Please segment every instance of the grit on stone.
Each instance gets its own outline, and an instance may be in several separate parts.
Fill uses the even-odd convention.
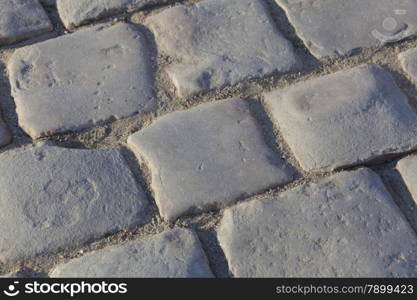
[[[117,119],[129,116],[137,112],[144,112],[153,109],[156,103],[153,90],[153,78],[149,60],[150,59],[145,38],[134,26],[122,23],[109,27],[98,26],[44,42],[21,48],[15,51],[8,65],[13,96],[15,101],[20,126],[33,138],[55,133],[80,129],[113,118]]]
[[[86,150],[68,149],[45,145],[39,145],[30,149],[4,152],[0,157],[0,208],[0,263],[9,262],[54,252],[66,247],[75,247],[109,233],[129,228],[146,221],[147,206],[148,202],[141,188],[137,186],[136,182],[119,151],[114,149],[106,150]]]
[[[332,170],[340,167],[355,165],[379,159],[383,159],[389,154],[406,152],[417,148],[417,118],[406,97],[395,83],[390,75],[380,67],[375,65],[363,65],[352,69],[340,71],[336,73],[298,84],[287,89],[274,91],[266,95],[266,104],[270,111],[273,119],[297,159],[305,171]]]
[[[179,96],[184,97],[235,83],[251,77],[260,77],[275,71],[286,72],[298,67],[300,62],[294,51],[292,46],[277,29],[262,2],[257,0],[207,0],[191,5],[182,5],[167,9],[146,19],[146,23],[154,33],[159,50],[175,59],[175,61],[165,69],[176,87]]]
[[[70,29],[100,18],[110,16],[121,12],[125,10],[134,10],[142,8],[151,4],[160,4],[170,2],[170,0],[91,0],[87,1],[83,0],[57,0],[57,6],[61,20],[62,20],[66,28]]]
[[[413,81],[417,81],[417,49],[410,49],[406,51],[401,53],[398,56],[401,66],[406,73],[410,76]]]
[[[4,0],[0,2],[0,45],[9,44],[17,42],[52,30],[53,26],[38,0],[12,0],[4,1]]]
[[[134,277],[139,278],[158,278],[162,277],[169,278],[213,277],[206,256],[202,249],[197,236],[193,231],[186,229],[176,229],[141,240],[133,241],[120,246],[115,246],[96,251],[62,265],[57,266],[51,273],[50,277],[67,277],[107,278],[111,277],[130,278]]]
[[[312,53],[319,58],[327,56],[331,57],[350,54],[357,49],[376,47],[382,46],[390,42],[394,42],[417,34],[417,0],[331,0],[275,0],[285,11],[296,32],[301,38]]]
[[[253,194],[277,185],[287,183],[293,179],[294,171],[290,166],[268,148],[264,141],[262,132],[249,110],[246,102],[239,99],[230,99],[200,105],[187,111],[175,112],[162,117],[153,124],[129,137],[128,144],[133,150],[150,168],[152,175],[151,185],[155,194],[155,198],[161,214],[165,219],[172,221],[183,214],[230,204],[240,197]]]
[[[11,137],[10,132],[5,122],[2,119],[0,115],[0,146],[3,146],[9,144],[11,140]]]
[[[352,172],[343,172],[317,183],[306,184],[286,192],[275,198],[266,198],[243,203],[227,210],[218,229],[218,236],[232,272],[237,277],[417,277],[416,263],[417,259],[417,236],[405,219],[378,176],[367,168]]]
[[[397,165],[397,169],[398,169],[403,179],[406,184],[409,191],[412,196],[413,200],[417,203],[417,156],[410,156],[400,160]]]
[[[0,278],[18,278],[22,277],[20,273],[18,272],[11,272],[13,273],[3,274],[5,275],[0,275]]]

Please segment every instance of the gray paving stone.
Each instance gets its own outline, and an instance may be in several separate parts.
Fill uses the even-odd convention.
[[[408,37],[413,36],[417,33],[417,0],[335,0],[331,1],[325,0],[275,0],[285,11],[296,32],[302,39],[313,55],[319,58],[327,56],[331,57],[348,54],[357,49],[364,48],[378,47],[388,43],[398,41]]]
[[[352,69],[341,71],[327,76],[301,83],[283,90],[274,91],[266,95],[266,104],[275,123],[303,168],[308,171],[327,170],[383,159],[388,155],[405,152],[417,148],[417,116],[408,103],[406,97],[397,86],[390,75],[380,67],[375,65],[363,65]]]
[[[83,0],[57,0],[57,7],[61,18],[65,26],[70,29],[100,18],[109,16],[128,10],[136,10],[152,4],[160,4],[169,2],[173,2],[170,0],[91,0],[87,1]]]
[[[0,115],[0,146],[3,146],[9,144],[11,140],[11,137],[10,132],[5,122],[2,119]]]
[[[275,26],[262,2],[257,0],[207,0],[191,5],[182,5],[167,9],[146,19],[146,22],[154,33],[158,47],[164,53],[176,59],[166,70],[173,82],[180,96],[189,96],[196,93],[213,89],[238,82],[251,77],[257,77],[269,74],[275,71],[284,72],[297,68],[300,64],[291,44],[285,39]]]
[[[412,197],[416,203],[417,205],[417,156],[410,156],[400,160],[397,165],[397,169],[398,169]]]
[[[405,219],[378,176],[367,168],[351,172],[343,172],[317,183],[309,183],[283,193],[277,197],[250,201],[226,210],[218,229],[218,237],[232,272],[237,277],[401,277],[415,277],[417,273],[416,263],[417,259],[417,236]]]
[[[41,34],[52,30],[53,27],[49,19],[38,0],[4,0],[0,2],[0,45],[9,44],[23,40],[27,38]]]
[[[412,80],[417,81],[417,49],[411,49],[404,52],[400,53],[398,57],[401,65],[404,71],[410,76]]]
[[[293,169],[271,151],[264,142],[262,133],[249,111],[245,101],[238,99],[230,99],[200,105],[189,110],[172,113],[162,117],[153,124],[129,137],[128,144],[137,155],[141,159],[148,165],[152,174],[152,186],[160,213],[166,219],[172,221],[181,215],[190,212],[204,210],[229,204],[241,197],[253,194],[262,190],[291,181],[293,176]]]
[[[61,148],[48,145],[39,145],[30,149],[5,152],[0,155],[0,208],[0,262],[9,262],[45,254],[69,247],[74,247],[109,233],[125,229],[146,221],[147,201],[143,192],[137,185],[133,176],[118,150],[82,150]]]
[[[137,112],[144,112],[154,108],[156,102],[153,91],[153,80],[146,40],[141,32],[127,24],[118,24],[110,27],[99,26],[91,28],[16,50],[11,59],[8,66],[13,95],[16,105],[20,125],[28,134],[34,138],[54,133],[80,129],[113,118],[117,119],[131,115]]]
[[[51,272],[50,277],[93,277],[97,277],[154,278],[161,277],[165,278],[204,277],[213,277],[208,262],[197,237],[193,231],[185,229],[174,229],[174,230],[155,235],[143,240],[133,241],[122,245],[106,248],[86,255],[80,258],[75,259],[63,265],[59,265]]]

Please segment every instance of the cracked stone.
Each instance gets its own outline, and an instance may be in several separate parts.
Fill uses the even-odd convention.
[[[56,0],[57,7],[60,17],[66,28],[70,29],[104,17],[107,17],[127,10],[130,11],[139,9],[150,5],[161,4],[169,2],[171,0],[91,0],[87,1],[83,0]]]
[[[390,155],[406,152],[417,148],[417,118],[406,97],[396,84],[390,75],[380,67],[375,65],[363,65],[352,69],[340,71],[320,78],[300,83],[283,90],[277,90],[265,95],[266,104],[271,113],[272,118],[300,164],[307,171],[325,171],[384,159]]]
[[[114,149],[104,150],[82,150],[61,148],[44,144],[29,149],[6,152],[0,155],[0,206],[0,262],[4,263],[51,253],[70,247],[75,247],[104,235],[126,229],[146,221],[147,208],[148,202],[142,189],[138,187],[132,174],[119,151]]]
[[[174,58],[175,62],[165,68],[177,90],[179,96],[186,97],[200,92],[235,84],[245,79],[262,76],[276,72],[286,72],[296,69],[300,66],[300,62],[290,42],[279,32],[261,1],[255,0],[207,0],[191,5],[180,5],[165,10],[146,19],[146,23],[154,33],[157,45],[162,52]]]
[[[15,0],[11,1],[0,1],[0,45],[10,44],[32,37],[54,30],[52,24],[38,0]]]
[[[417,0],[335,0],[331,1],[325,0],[275,0],[285,11],[297,34],[302,39],[313,55],[319,58],[328,56],[332,57],[350,54],[358,49],[379,47],[391,42],[398,41],[417,34]]]
[[[166,219],[172,221],[183,214],[196,211],[205,210],[233,203],[238,198],[260,192],[266,189],[289,182],[293,179],[294,171],[290,166],[279,157],[265,144],[262,132],[251,113],[246,102],[239,99],[229,99],[200,105],[186,111],[180,111],[169,114],[160,118],[150,126],[136,133],[128,138],[128,144],[142,161],[146,163],[150,169],[152,176],[151,184],[160,213]]]
[[[160,277],[169,278],[200,277],[213,277],[206,258],[197,236],[193,231],[186,229],[174,229],[174,230],[155,235],[146,239],[134,241],[118,246],[114,246],[90,253],[80,258],[74,259],[63,265],[59,265],[51,272],[50,277],[82,277],[93,278],[104,277],[145,278],[156,278]]]
[[[416,203],[417,205],[417,156],[410,156],[400,160],[397,165],[397,169],[398,169],[411,195],[413,199]]]
[[[153,89],[153,80],[146,40],[142,33],[133,26],[126,24],[117,24],[109,27],[98,26],[29,46],[17,49],[11,58],[8,67],[13,96],[15,101],[20,126],[33,138],[71,130],[77,130],[112,119],[118,119],[132,115],[138,112],[146,112],[154,108],[156,104]]]
[[[378,176],[367,168],[356,171],[339,173],[317,183],[309,183],[283,193],[276,197],[268,198],[246,202],[226,210],[218,229],[218,236],[221,246],[225,253],[230,268],[235,277],[417,277],[415,265],[417,258],[417,236],[393,200]]]

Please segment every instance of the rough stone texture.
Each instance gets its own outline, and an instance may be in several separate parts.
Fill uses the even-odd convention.
[[[409,156],[399,161],[397,165],[397,169],[398,169],[413,199],[416,203],[417,205],[417,156]]]
[[[182,214],[197,210],[207,209],[232,203],[237,198],[255,193],[276,185],[286,183],[292,179],[293,171],[289,166],[269,149],[264,142],[262,133],[255,120],[250,113],[246,102],[239,99],[229,99],[200,105],[187,111],[176,112],[162,117],[150,126],[129,137],[128,143],[134,151],[150,168],[152,175],[152,186],[161,215],[168,220],[173,220]]]
[[[0,2],[0,45],[9,44],[20,41],[24,39],[44,33],[52,30],[53,27],[49,19],[38,0],[4,0]]]
[[[400,53],[398,57],[401,65],[403,69],[412,79],[412,80],[417,81],[417,49],[411,49],[404,52]]]
[[[125,10],[136,10],[152,4],[160,4],[169,2],[173,2],[169,0],[91,0],[87,1],[83,0],[57,0],[57,7],[61,18],[65,26],[70,29],[100,18],[110,16],[121,12]]]
[[[0,146],[3,146],[9,144],[11,140],[11,136],[8,128],[6,124],[2,119],[0,115]]]
[[[220,243],[228,260],[229,266],[236,277],[405,277],[417,277],[416,263],[417,259],[417,236],[410,226],[376,174],[367,169],[351,172],[342,172],[319,183],[306,184],[284,193],[277,197],[250,201],[226,210],[218,231]]]
[[[178,96],[189,96],[199,92],[221,87],[228,84],[234,84],[247,78],[262,76],[276,71],[286,72],[299,66],[299,61],[291,45],[276,28],[263,4],[257,0],[207,0],[191,5],[182,5],[167,9],[158,14],[147,17],[146,22],[154,33],[158,47],[165,53],[175,58],[175,62],[168,66],[166,70],[177,89]]]
[[[417,16],[416,0],[282,0],[61,0],[59,12],[55,0],[31,0],[40,2],[53,25],[53,30],[38,36],[34,33],[27,34],[28,39],[8,45],[0,43],[0,125],[0,160],[7,158],[0,168],[0,276],[38,277],[71,267],[75,277],[78,268],[90,276],[106,275],[118,277],[130,272],[134,278],[144,271],[136,262],[145,262],[163,278],[176,268],[160,268],[156,256],[168,266],[180,264],[191,267],[188,243],[183,248],[182,256],[172,257],[169,239],[158,244],[170,251],[149,247],[159,233],[176,228],[188,228],[198,233],[214,274],[219,277],[231,277],[228,261],[218,243],[217,228],[227,208],[243,202],[270,197],[276,202],[282,192],[298,188],[302,196],[285,203],[299,211],[266,209],[274,218],[259,217],[259,232],[251,228],[247,233],[257,237],[243,241],[236,253],[250,253],[236,263],[255,266],[257,272],[266,276],[282,265],[280,276],[313,272],[325,275],[357,273],[404,274],[398,266],[401,262],[414,278],[417,270],[415,255],[402,254],[403,235],[390,235],[385,244],[375,230],[362,229],[369,218],[371,229],[384,230],[389,227],[376,202],[377,215],[359,204],[346,208],[348,217],[343,216],[342,201],[329,213],[325,211],[329,201],[297,204],[298,199],[317,198],[308,183],[328,184],[336,173],[371,165],[376,170],[411,227],[417,232],[417,189],[413,172],[417,155],[417,62],[417,37],[413,37]],[[63,148],[108,149],[126,145],[127,138],[138,130],[139,147],[135,147],[135,136],[129,139],[129,145],[140,160],[140,165],[128,150],[80,151],[47,146],[47,158],[40,152],[30,155],[30,142],[51,139]],[[3,18],[5,13],[17,8],[22,1],[0,0],[0,23],[14,29],[41,21],[35,10],[25,9],[27,18]],[[366,188],[347,183],[346,197],[362,203]],[[408,98],[409,106],[389,76],[375,66],[352,70],[356,65],[377,63],[389,72]],[[362,242],[364,232],[373,239],[362,244],[351,240],[345,245],[346,236],[358,228]],[[91,204],[96,192],[89,180],[103,177],[100,199]],[[314,243],[302,230],[333,237]],[[338,199],[338,187],[327,187],[323,197]],[[283,214],[290,235],[275,223]],[[137,198],[125,197],[126,188],[139,189]],[[329,55],[334,57],[318,59],[309,54],[301,40],[306,42],[318,58]],[[158,202],[154,205],[145,199],[141,186]],[[377,49],[365,49],[406,37],[410,37]],[[345,228],[333,225],[335,221],[350,221]],[[274,263],[257,264],[260,255]],[[136,250],[136,243],[147,246],[148,252]],[[217,100],[234,97],[246,100],[230,100],[233,104]],[[312,268],[290,267],[298,264],[312,265],[318,256]],[[373,267],[368,273],[361,271],[368,266],[368,256]],[[50,149],[64,151],[59,156],[50,154]],[[302,247],[284,241],[295,239]],[[262,95],[279,88],[271,97]],[[341,250],[334,245],[340,236]],[[283,161],[289,161],[297,167],[297,171]],[[36,5],[46,20],[42,6]],[[280,5],[289,13],[287,19]],[[239,220],[230,227],[238,228]]]
[[[119,119],[136,113],[151,110],[155,105],[152,75],[148,60],[149,55],[144,36],[132,26],[123,23],[108,27],[98,26],[44,42],[18,49],[13,55],[8,66],[13,96],[16,104],[19,123],[24,130],[34,138],[53,133],[83,128],[89,125],[113,118]]]
[[[275,0],[285,11],[296,32],[302,39],[313,55],[319,58],[327,56],[331,57],[348,54],[357,49],[376,47],[401,40],[407,37],[414,36],[417,32],[417,0],[331,0]]]
[[[378,66],[374,65],[363,65],[352,69],[341,71],[321,78],[301,83],[287,89],[275,91],[266,95],[266,103],[274,120],[283,136],[303,168],[308,171],[325,170],[331,170],[339,167],[359,164],[377,159],[382,159],[389,154],[405,152],[417,148],[417,121],[416,114],[408,104],[406,96],[402,93],[388,73]]]
[[[60,148],[47,145],[41,145],[27,150],[9,151],[0,155],[0,229],[0,262],[8,262],[53,252],[65,247],[73,247],[106,234],[134,226],[146,220],[147,201],[143,192],[137,185],[133,176],[118,150],[81,150]]]
[[[134,241],[120,246],[114,246],[88,254],[80,258],[73,260],[66,264],[57,266],[51,273],[51,277],[101,277],[141,278],[174,277],[212,277],[208,262],[197,237],[194,232],[186,229],[174,229],[174,230],[162,233],[143,240]]]

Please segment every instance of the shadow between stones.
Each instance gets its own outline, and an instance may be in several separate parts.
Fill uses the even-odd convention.
[[[6,73],[6,66],[4,62],[0,60],[0,109],[3,119],[7,125],[9,130],[12,137],[11,143],[5,146],[0,148],[0,153],[4,151],[19,147],[23,145],[31,142],[31,138],[19,127],[18,121],[18,117],[16,111],[16,106],[14,101],[11,95],[11,88],[8,77]]]
[[[396,203],[409,222],[411,226],[417,234],[417,205],[413,199],[400,173],[395,169],[394,170],[395,163],[391,163],[389,168],[375,170],[380,176],[385,185],[390,193],[393,199]]]

